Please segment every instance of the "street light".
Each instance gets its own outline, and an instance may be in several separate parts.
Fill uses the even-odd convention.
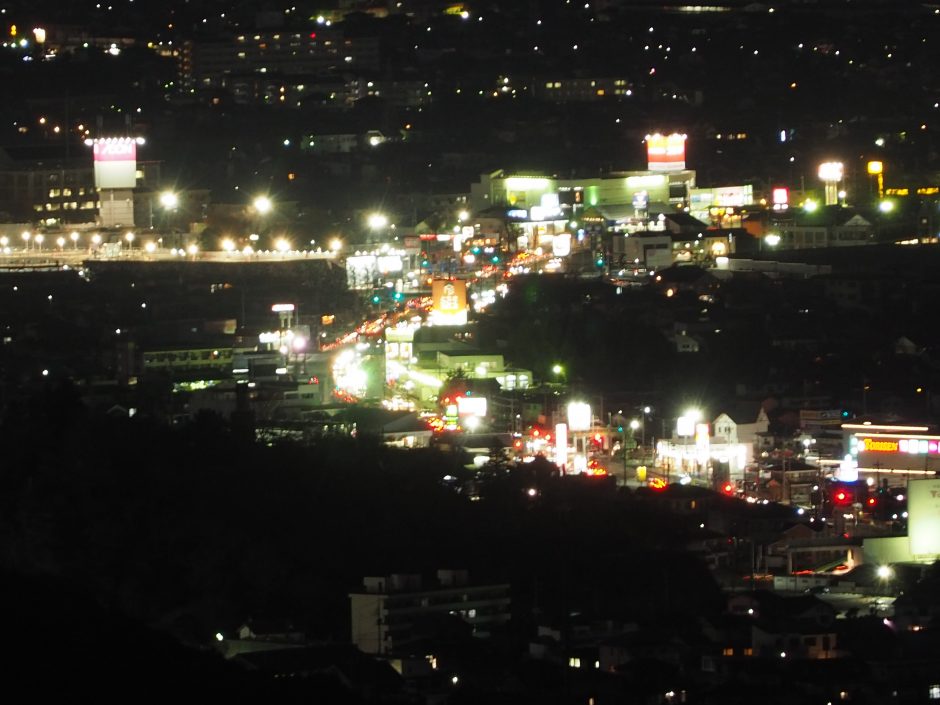
[[[343,245],[342,241],[338,238],[333,238],[330,242],[329,247],[332,252],[337,253],[341,250]]]
[[[290,242],[284,238],[279,238],[275,243],[275,247],[282,255],[290,250]]]
[[[44,241],[44,236],[41,234],[37,234],[34,238],[34,239],[37,244],[40,251],[42,250],[42,244]]]
[[[125,234],[125,239],[128,243],[129,249],[132,250],[133,248],[133,243],[135,238],[135,234],[133,232],[129,232]]]
[[[69,237],[73,244],[73,249],[77,249],[77,246],[80,234],[76,231],[71,232]]]
[[[222,240],[221,245],[224,252],[231,253],[235,248],[235,243],[231,239],[227,238]]]
[[[94,246],[97,246],[101,244],[102,240],[101,235],[96,233],[94,234],[93,234],[91,239]]]
[[[267,196],[262,195],[256,197],[253,201],[253,207],[258,214],[263,216],[271,212],[273,208],[273,201]]]
[[[878,578],[885,581],[890,579],[893,577],[894,573],[893,569],[888,565],[879,565],[876,571]]]
[[[57,238],[56,243],[60,250],[64,248],[66,242],[65,238],[61,236]]]
[[[369,215],[367,219],[367,224],[370,229],[375,232],[382,230],[388,226],[389,220],[385,214],[377,212]]]
[[[25,231],[21,233],[21,237],[24,241],[25,244],[24,247],[28,251],[31,237],[31,233],[29,231]]]
[[[179,204],[179,198],[177,194],[171,191],[165,191],[160,194],[159,200],[163,208],[167,210],[171,210],[177,208]]]

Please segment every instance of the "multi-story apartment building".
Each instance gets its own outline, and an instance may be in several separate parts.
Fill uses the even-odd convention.
[[[380,68],[380,45],[377,37],[346,37],[341,30],[330,28],[319,28],[314,32],[272,31],[241,34],[222,41],[200,41],[190,40],[184,43],[179,56],[179,68],[181,87],[187,92],[209,89],[226,88],[234,76],[259,75],[287,77],[296,76],[317,76],[339,71],[374,71]]]
[[[405,574],[364,578],[362,592],[351,593],[351,634],[353,643],[366,653],[383,654],[400,653],[419,640],[433,635],[433,626],[438,619],[449,615],[458,617],[470,625],[475,636],[486,637],[492,627],[508,622],[510,615],[510,588],[509,584],[469,585],[467,570],[438,570],[436,586],[423,586],[421,575]]]

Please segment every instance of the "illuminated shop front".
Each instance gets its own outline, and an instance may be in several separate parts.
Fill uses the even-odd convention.
[[[734,483],[743,483],[745,469],[753,460],[753,444],[736,442],[721,438],[710,436],[710,424],[699,423],[686,425],[677,424],[677,432],[673,439],[658,441],[656,447],[657,465],[665,469],[668,476],[684,481],[689,480],[698,484],[711,484],[717,475]]]
[[[903,482],[910,477],[933,477],[940,469],[940,435],[928,435],[929,426],[906,426],[863,424],[842,424],[846,452],[842,467],[850,467],[863,476],[884,476],[891,484]]]

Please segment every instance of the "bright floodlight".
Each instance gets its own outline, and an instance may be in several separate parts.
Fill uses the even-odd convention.
[[[342,247],[342,241],[338,238],[333,238],[330,242],[329,246],[331,251],[338,252]]]
[[[145,250],[146,252],[151,254],[155,252],[156,248],[156,243],[152,241],[148,241],[145,245]]]
[[[893,569],[888,565],[880,565],[877,569],[877,576],[881,579],[885,580],[890,579],[893,575]]]
[[[161,194],[159,199],[162,206],[166,209],[173,209],[178,206],[179,200],[178,195],[175,193],[170,191],[166,191]]]
[[[772,247],[776,247],[781,241],[781,236],[778,234],[773,234],[773,233],[765,236],[764,240],[766,244]]]
[[[894,202],[885,200],[887,201],[881,201],[878,206],[879,210],[883,213],[888,213],[894,210]]]
[[[278,251],[282,253],[287,252],[290,248],[290,242],[283,238],[281,238],[276,241],[275,246]]]
[[[558,364],[554,364],[552,368],[552,372],[556,375],[560,375],[563,371],[563,367]]]
[[[254,208],[259,215],[264,215],[270,212],[273,208],[273,204],[270,198],[266,196],[259,196],[254,199],[253,204]]]
[[[187,251],[190,255],[195,256],[198,252],[199,247],[195,244],[191,244],[187,247]]]
[[[235,246],[234,242],[230,239],[226,238],[221,242],[222,249],[226,252],[231,252],[234,250]]]
[[[461,210],[458,214],[458,219],[461,223],[462,222],[466,221],[469,217],[469,213],[465,210]]]
[[[807,213],[811,213],[817,210],[818,204],[815,200],[807,199],[804,204],[804,209]]]
[[[388,224],[388,217],[381,213],[373,213],[368,216],[367,222],[369,227],[374,230],[379,230],[385,228]]]

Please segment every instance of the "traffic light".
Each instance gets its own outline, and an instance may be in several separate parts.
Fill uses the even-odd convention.
[[[734,494],[734,486],[731,482],[727,482],[723,485],[722,489],[725,494],[730,495]]]
[[[595,261],[595,265],[600,268],[604,266],[605,261],[603,255],[599,253],[596,257]]]
[[[833,504],[837,506],[851,506],[854,502],[854,492],[852,488],[844,486],[834,486],[831,495]]]
[[[373,304],[377,304],[380,303],[381,297],[377,294],[373,294],[371,300]]]
[[[841,416],[844,420],[845,419],[849,418],[851,414],[850,410],[846,409],[842,409],[841,412]]]

